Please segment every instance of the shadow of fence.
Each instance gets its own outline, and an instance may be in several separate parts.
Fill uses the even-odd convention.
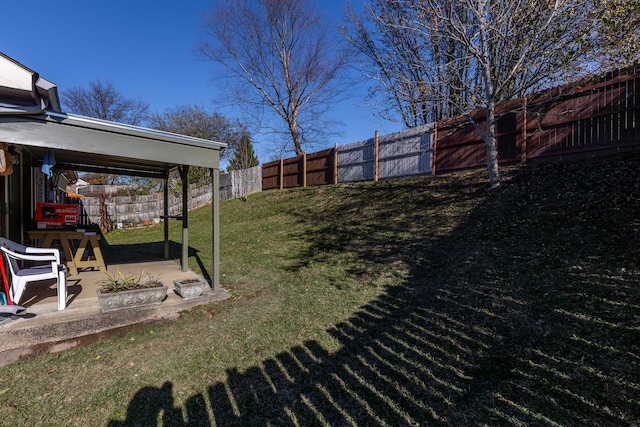
[[[161,415],[166,425],[348,425],[359,426],[384,425],[632,425],[640,420],[640,384],[638,380],[640,329],[636,316],[640,305],[638,266],[640,242],[635,214],[640,206],[640,174],[611,181],[567,182],[558,194],[548,194],[545,181],[523,187],[529,167],[506,179],[509,183],[460,218],[451,219],[452,229],[419,230],[420,209],[444,209],[435,187],[414,190],[405,210],[382,202],[375,215],[387,216],[387,230],[368,228],[374,221],[343,223],[339,232],[330,218],[339,218],[342,211],[359,207],[341,203],[339,210],[326,212],[324,224],[305,234],[312,246],[300,259],[313,256],[320,260],[327,251],[352,250],[368,263],[406,262],[411,271],[402,285],[391,288],[343,322],[327,330],[342,344],[339,350],[330,353],[315,341],[307,341],[244,371],[229,368],[225,381],[212,383],[206,392],[191,395],[181,407],[175,407],[169,382],[161,388],[144,388],[131,400],[125,421],[111,421],[110,426],[154,425]],[[347,193],[369,191],[373,200],[385,196],[385,185],[343,190],[345,199],[354,196]],[[540,166],[548,169],[550,180],[572,172],[561,166]],[[474,197],[484,190],[460,180],[459,189]],[[607,191],[622,195],[614,205],[600,203]],[[315,220],[299,210],[300,222]],[[584,212],[580,217],[567,218],[564,212]],[[609,164],[594,172],[594,178],[613,166]],[[440,212],[444,227],[448,212]]]

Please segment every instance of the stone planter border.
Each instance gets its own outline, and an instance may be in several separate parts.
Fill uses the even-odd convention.
[[[203,278],[191,278],[187,279],[174,280],[175,292],[183,299],[190,299],[200,297],[208,284]]]
[[[165,284],[159,287],[143,288],[121,291],[114,293],[102,293],[100,287],[96,291],[101,309],[103,313],[136,307],[152,305],[159,305],[166,298],[168,289]]]

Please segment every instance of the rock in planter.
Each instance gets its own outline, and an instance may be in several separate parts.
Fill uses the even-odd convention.
[[[191,278],[187,279],[174,280],[175,291],[181,298],[186,299],[196,298],[202,295],[207,284],[207,282],[202,278]]]
[[[100,306],[103,313],[129,308],[152,305],[158,305],[166,298],[168,289],[166,285],[162,284],[161,286],[149,287],[144,287],[121,291],[104,293],[99,287],[96,291]]]

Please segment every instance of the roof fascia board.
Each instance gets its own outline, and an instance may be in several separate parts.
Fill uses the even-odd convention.
[[[46,112],[42,114],[33,116],[0,116],[0,141],[8,143],[90,153],[100,155],[146,160],[171,164],[180,164],[219,169],[219,151],[225,144],[130,126],[76,116]]]
[[[112,132],[119,132],[138,136],[175,142],[190,145],[221,149],[226,147],[227,144],[169,132],[120,123],[67,113],[56,113],[47,111],[45,114],[50,117],[64,121],[77,122],[82,126],[98,129],[108,130]]]

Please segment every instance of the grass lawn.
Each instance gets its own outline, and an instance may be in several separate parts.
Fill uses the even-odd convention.
[[[503,187],[489,191],[484,170],[439,176],[267,192],[221,204],[221,282],[233,298],[185,312],[180,319],[60,353],[18,362],[0,369],[0,426],[266,425],[514,426],[632,426],[640,423],[640,154],[503,169]],[[106,260],[143,258],[162,244],[162,227],[107,233]],[[190,214],[190,267],[206,274],[211,264],[210,207]],[[170,239],[180,242],[180,224],[173,222]]]

